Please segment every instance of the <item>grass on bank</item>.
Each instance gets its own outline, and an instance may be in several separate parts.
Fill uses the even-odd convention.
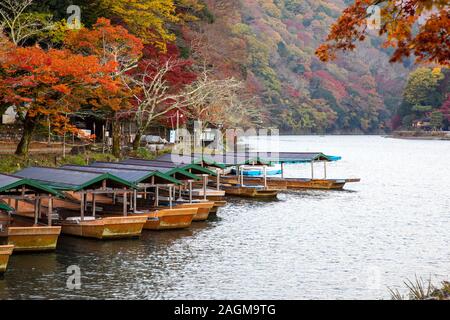
[[[402,294],[397,290],[390,290],[391,296],[393,300],[450,300],[450,282],[445,281],[441,283],[441,287],[437,287],[433,285],[431,280],[425,281],[416,277],[415,281],[409,280],[404,283],[408,291],[406,296]]]
[[[122,159],[116,157],[109,153],[96,152],[92,151],[88,151],[75,155],[68,154],[65,158],[60,154],[31,154],[27,157],[23,157],[14,155],[0,155],[0,173],[5,173],[12,174],[25,168],[32,166],[55,167],[66,165],[87,165],[95,161],[108,162],[116,162]],[[145,148],[141,148],[135,152],[131,152],[123,156],[123,158],[135,157],[147,160],[152,160],[164,153],[170,152],[170,149],[166,149],[162,151],[158,151],[158,153],[152,152]]]

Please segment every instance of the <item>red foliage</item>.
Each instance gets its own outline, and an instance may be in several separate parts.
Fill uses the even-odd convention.
[[[178,48],[175,44],[167,44],[167,50],[164,54],[156,47],[149,45],[145,46],[143,53],[143,58],[139,64],[136,72],[141,72],[144,68],[148,70],[149,62],[153,62],[149,65],[160,67],[168,62],[172,62],[172,70],[166,74],[165,80],[169,82],[174,92],[175,91],[186,85],[191,83],[197,79],[197,75],[191,69],[193,62],[192,60],[184,59],[180,59],[180,52]],[[152,71],[150,68],[150,74],[158,71],[154,67]]]
[[[442,112],[446,120],[450,121],[450,95],[448,95],[447,99],[444,103],[440,109],[440,112]]]

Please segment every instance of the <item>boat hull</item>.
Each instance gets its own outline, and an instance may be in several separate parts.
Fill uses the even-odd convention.
[[[11,255],[13,251],[14,247],[13,245],[7,245],[3,246],[0,246],[0,274],[6,272],[9,260],[9,258]]]
[[[211,210],[214,206],[214,202],[202,202],[198,203],[193,203],[191,204],[189,203],[177,205],[175,208],[197,208],[198,210],[193,219],[194,222],[204,221],[208,220],[210,213]]]
[[[190,227],[192,223],[194,217],[197,213],[198,209],[196,208],[181,208],[179,209],[174,209],[162,210],[146,215],[148,219],[147,220],[144,226],[144,230],[152,230],[157,231],[162,230],[166,230],[185,229]]]
[[[58,239],[61,232],[61,227],[57,226],[53,227],[35,226],[30,227],[8,227],[8,244],[14,246],[14,252],[27,252],[34,251],[38,252],[43,251],[52,251],[56,249]]]
[[[226,187],[225,191],[228,196],[234,196],[250,198],[269,199],[276,199],[279,192],[279,190],[273,189],[261,189],[249,187],[233,186],[229,186],[231,187]]]
[[[294,190],[310,189],[313,190],[343,190],[344,186],[348,183],[360,182],[360,179],[313,179],[291,178],[267,178],[267,184],[269,188],[275,188],[281,190],[287,190],[285,189]],[[249,185],[260,185],[264,183],[264,179],[260,177],[253,177],[249,178],[245,178],[245,183]],[[233,177],[227,177],[223,180],[228,183],[237,183],[237,178]]]
[[[140,237],[145,224],[147,221],[147,217],[137,216],[130,216],[128,217],[107,217],[93,221],[86,221],[78,223],[72,223],[64,222],[62,225],[62,230],[63,234],[87,238],[91,238],[101,240],[123,239]]]

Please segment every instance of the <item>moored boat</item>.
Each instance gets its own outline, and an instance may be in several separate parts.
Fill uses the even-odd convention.
[[[198,208],[180,208],[176,209],[164,209],[158,210],[154,212],[146,214],[141,214],[147,217],[147,221],[144,226],[144,230],[152,230],[157,231],[162,230],[166,230],[183,229],[188,228],[191,226],[194,216],[198,213]]]
[[[262,186],[256,186],[228,185],[224,185],[223,188],[228,196],[234,196],[250,198],[267,199],[274,199],[278,197],[279,190],[275,189],[266,188]]]
[[[360,182],[360,179],[319,179],[297,178],[289,178],[271,177],[267,177],[267,184],[269,188],[275,188],[280,190],[284,190],[288,189],[293,190],[309,189],[316,190],[343,190],[346,184],[351,183]],[[246,177],[245,180],[246,185],[259,185],[264,182],[262,177]],[[234,176],[227,176],[223,178],[224,183],[237,183],[239,179]]]
[[[215,205],[215,203],[210,201],[205,202],[201,201],[197,202],[191,203],[184,203],[176,205],[175,208],[194,208],[198,209],[197,214],[193,217],[193,221],[204,221],[208,220],[210,212],[213,208]]]
[[[0,245],[0,274],[4,273],[6,272],[9,260],[10,257],[13,252],[14,246],[12,245]]]
[[[132,238],[139,237],[147,220],[145,217],[140,217],[128,216],[128,195],[133,192],[134,186],[126,181],[113,175],[106,173],[101,173],[85,172],[62,169],[44,168],[35,167],[22,170],[17,174],[31,179],[35,179],[56,187],[64,193],[65,198],[56,200],[53,205],[56,209],[58,214],[54,217],[55,223],[62,227],[62,233],[68,235],[104,240],[115,239]],[[101,216],[97,216],[96,204],[95,197],[107,194],[111,194],[123,196],[123,217],[111,216],[103,212]],[[91,203],[92,216],[86,217],[89,198],[92,202]]]
[[[56,249],[58,239],[61,232],[61,227],[52,225],[51,219],[47,219],[47,226],[40,222],[42,215],[42,201],[47,200],[52,201],[55,196],[61,195],[54,190],[46,186],[30,180],[14,176],[1,174],[0,177],[0,198],[9,204],[2,203],[2,208],[3,213],[0,214],[0,226],[2,231],[0,235],[3,243],[14,246],[14,252],[19,252],[24,251],[31,252],[51,251]],[[32,203],[29,210],[23,218],[20,214],[20,203],[25,200]]]

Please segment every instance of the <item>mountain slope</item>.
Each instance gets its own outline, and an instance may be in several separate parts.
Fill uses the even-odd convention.
[[[333,63],[324,64],[317,59],[314,54],[316,48],[325,38],[331,24],[339,15],[348,1],[336,0],[206,0],[208,7],[215,19],[213,23],[204,22],[186,33],[186,37],[203,41],[204,54],[215,68],[218,76],[234,76],[245,80],[249,91],[260,97],[261,112],[265,114],[268,123],[276,125],[286,132],[356,132],[371,133],[383,131],[388,128],[392,112],[399,105],[406,77],[409,72],[407,63],[394,65],[388,63],[388,52],[380,46],[383,41],[374,33],[356,53],[346,53]]]

